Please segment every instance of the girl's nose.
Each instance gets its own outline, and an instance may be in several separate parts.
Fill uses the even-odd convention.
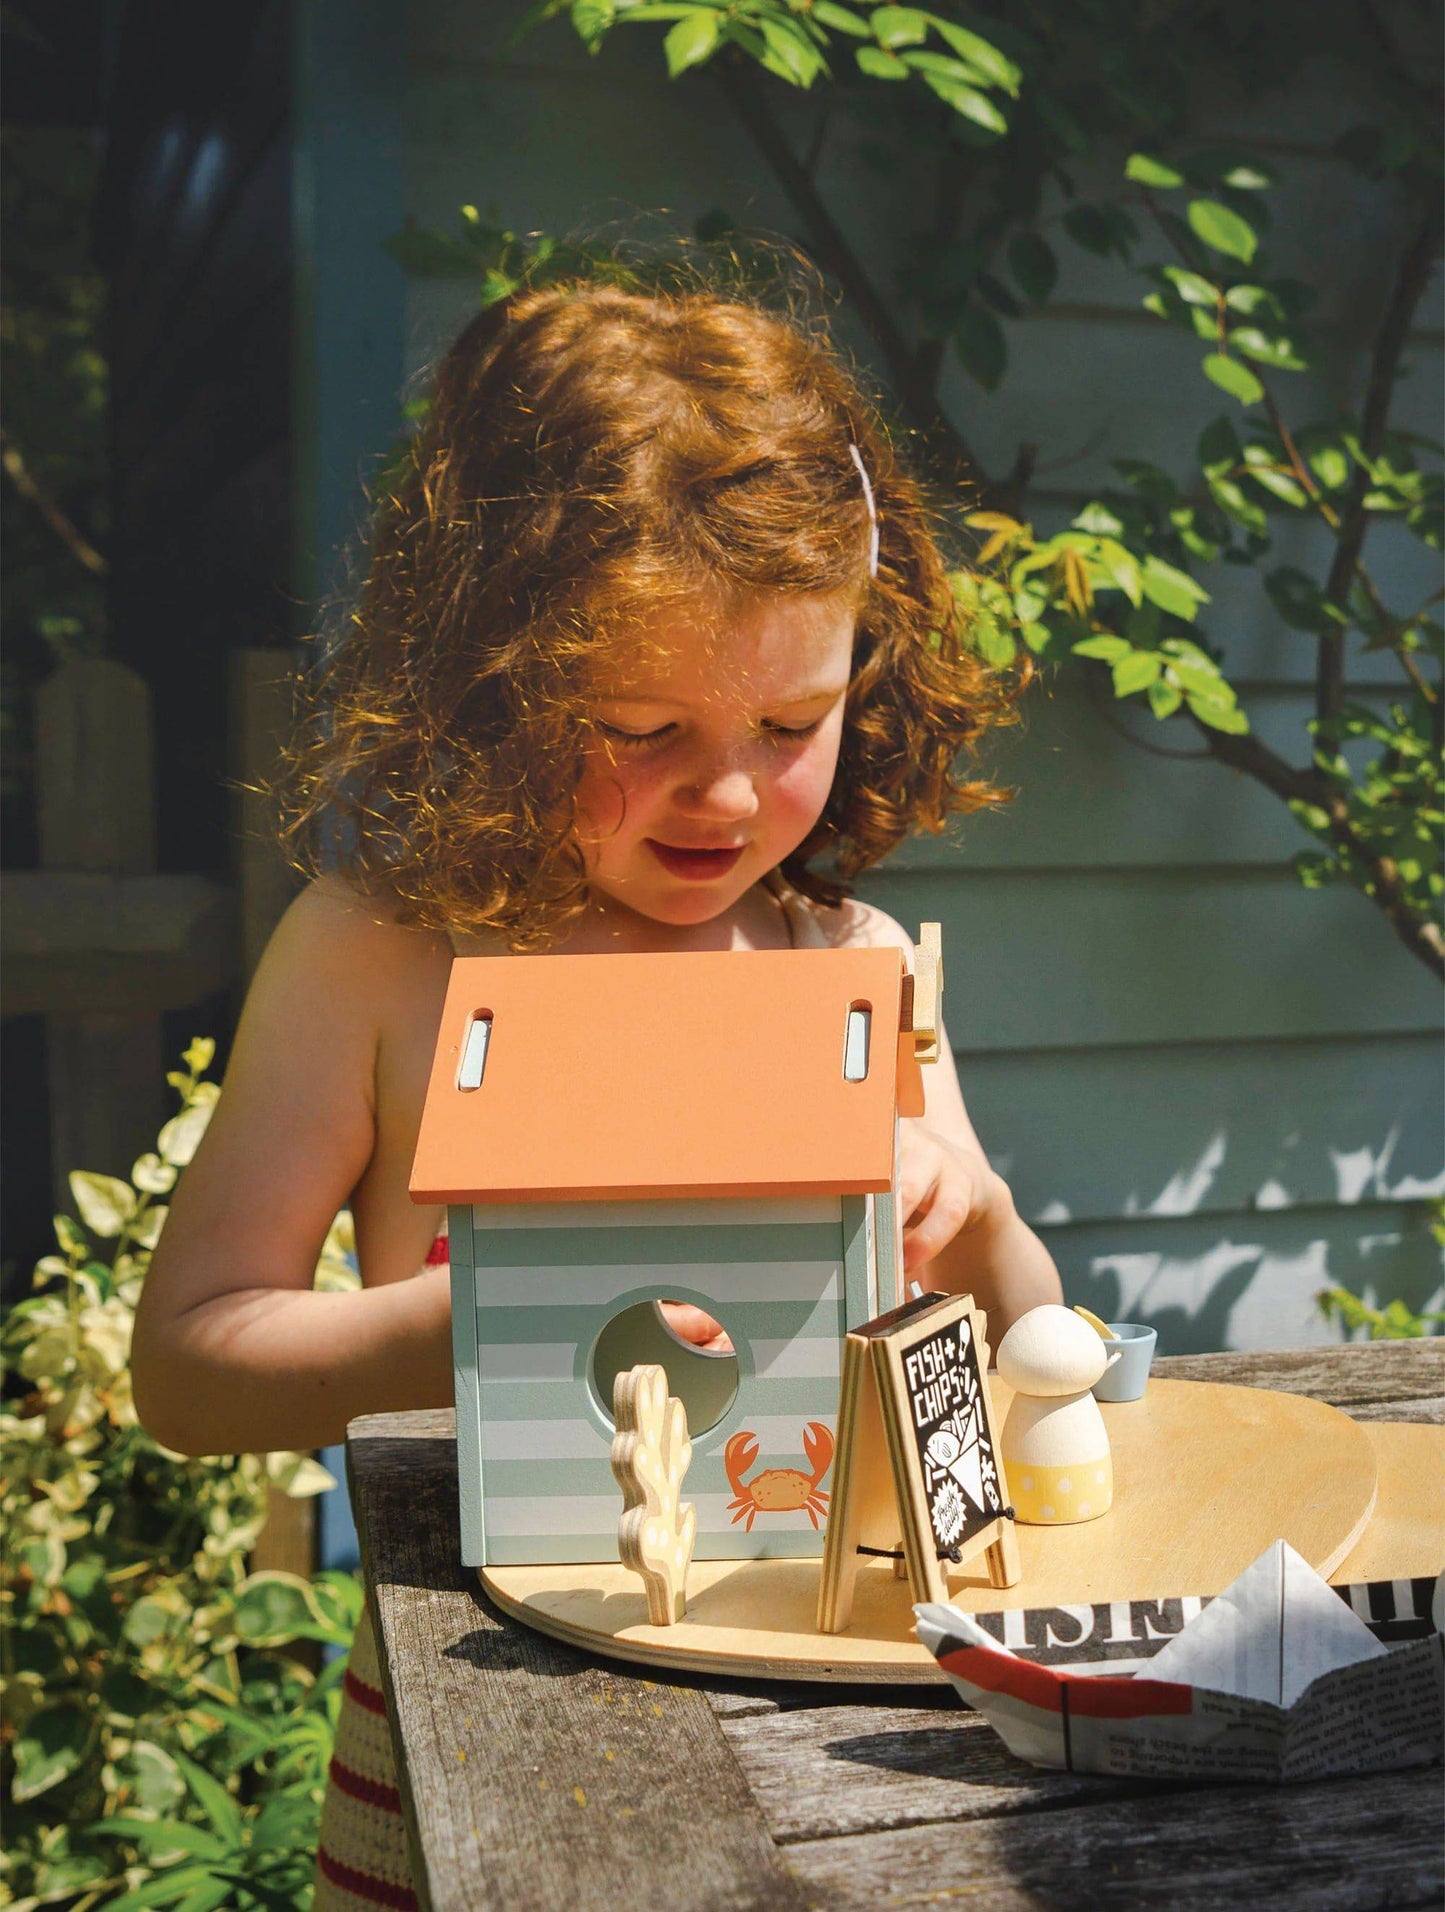
[[[677,796],[678,805],[685,813],[740,820],[751,816],[758,810],[758,798],[752,774],[735,758],[719,760],[684,780]]]

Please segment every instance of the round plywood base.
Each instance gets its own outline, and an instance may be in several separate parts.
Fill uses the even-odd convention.
[[[989,1588],[979,1559],[950,1575],[950,1597],[965,1610],[987,1611],[1218,1593],[1275,1539],[1283,1537],[1325,1577],[1335,1572],[1363,1535],[1377,1497],[1376,1436],[1404,1430],[1363,1428],[1332,1408],[1300,1396],[1210,1383],[1154,1380],[1139,1402],[1103,1406],[1115,1468],[1115,1505],[1104,1517],[1072,1527],[1018,1526],[1023,1578],[1010,1589]],[[619,1563],[486,1568],[480,1578],[499,1606],[542,1632],[614,1657],[719,1674],[914,1684],[942,1678],[933,1659],[914,1638],[911,1593],[888,1562],[867,1561],[859,1571],[852,1623],[842,1635],[820,1635],[814,1630],[821,1564],[816,1560],[695,1561],[688,1574],[686,1618],[669,1628],[648,1625],[642,1581]],[[1010,1397],[1006,1385],[990,1377],[1001,1421]]]

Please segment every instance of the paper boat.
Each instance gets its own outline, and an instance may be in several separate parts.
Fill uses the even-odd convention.
[[[1393,1651],[1383,1646],[1344,1601],[1286,1542],[1275,1542],[1132,1678],[1041,1666],[1018,1658],[957,1607],[935,1604],[916,1606],[917,1632],[967,1704],[984,1713],[1013,1753],[1039,1766],[1120,1775],[1287,1781],[1429,1764],[1440,1759],[1445,1723],[1445,1645],[1439,1633]]]

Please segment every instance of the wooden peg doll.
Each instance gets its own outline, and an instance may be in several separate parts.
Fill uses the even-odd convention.
[[[1007,1332],[998,1346],[997,1373],[1015,1392],[1002,1431],[1003,1458],[1017,1521],[1033,1524],[1069,1524],[1097,1518],[1111,1508],[1113,1484],[1111,1452],[1103,1417],[1089,1389],[1118,1357],[1086,1322],[1064,1306],[1047,1303],[1024,1314]]]

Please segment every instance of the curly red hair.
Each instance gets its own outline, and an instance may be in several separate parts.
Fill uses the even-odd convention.
[[[1003,801],[1008,792],[957,772],[960,753],[1013,712],[1014,688],[966,645],[930,505],[835,348],[791,315],[706,289],[639,291],[578,279],[514,294],[478,315],[441,361],[429,410],[375,512],[368,571],[350,622],[309,689],[309,716],[293,753],[286,838],[302,869],[335,868],[364,892],[389,894],[403,919],[435,928],[498,932],[518,951],[548,946],[586,909],[588,882],[574,835],[575,799],[591,705],[623,643],[635,645],[671,608],[771,594],[851,595],[859,614],[837,774],[819,823],[782,867],[806,897],[831,904],[914,829],[941,830],[949,814]],[[849,442],[858,445],[874,489],[881,537],[878,576],[868,578],[869,517]],[[831,873],[808,868],[828,852]]]

